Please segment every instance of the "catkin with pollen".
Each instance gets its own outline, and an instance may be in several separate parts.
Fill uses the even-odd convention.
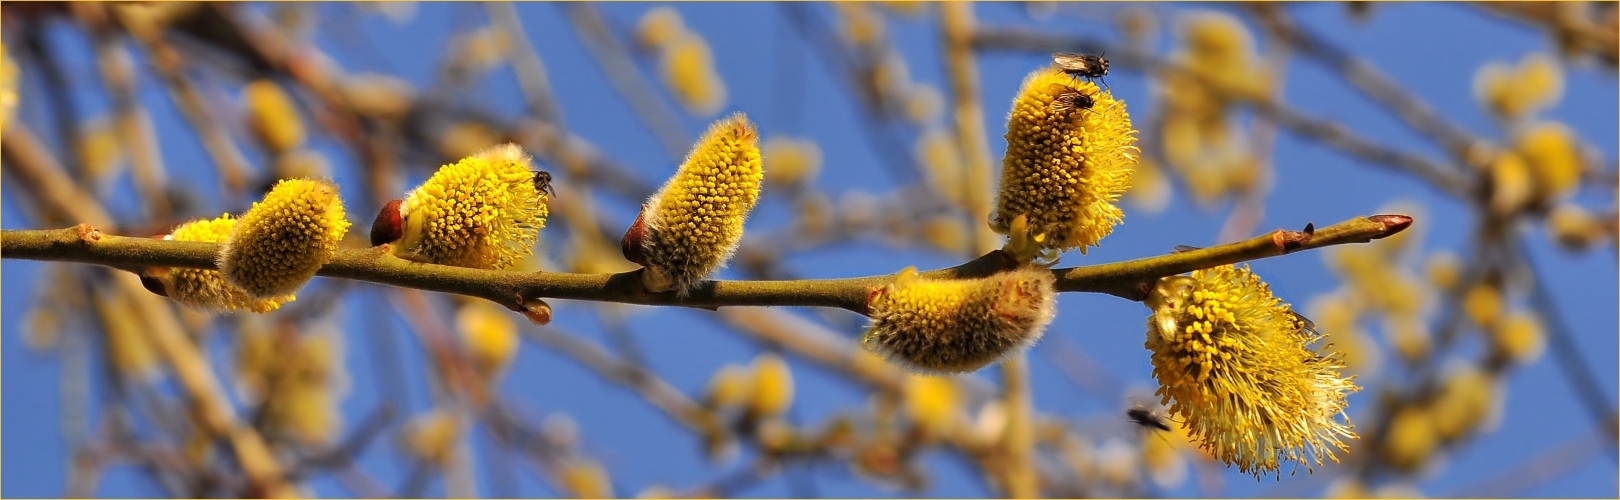
[[[1031,73],[1025,80],[1009,114],[1002,177],[990,223],[993,230],[1007,235],[1015,218],[1025,215],[1031,237],[1043,235],[1043,247],[1060,251],[1079,249],[1083,254],[1089,246],[1095,246],[1123,220],[1123,211],[1115,204],[1128,189],[1140,149],[1135,146],[1136,134],[1124,103],[1091,83],[1070,76],[1058,69],[1048,68]],[[1076,105],[1054,110],[1052,103],[1064,94],[1078,94],[1080,103],[1089,99],[1091,106]]]
[[[913,267],[902,271],[893,283],[876,292],[869,303],[870,327],[861,340],[863,347],[886,358],[894,364],[919,373],[961,373],[974,371],[1033,345],[1054,316],[1054,277],[1048,269],[1030,266],[982,278],[946,280],[921,278]]]
[[[263,313],[277,310],[285,303],[296,299],[291,294],[261,298],[257,298],[226,282],[219,271],[206,269],[178,268],[168,268],[155,278],[161,283],[161,289],[156,291],[180,303],[204,309],[229,312],[239,309],[246,309],[256,313]],[[178,241],[194,241],[216,243],[225,241],[237,224],[238,220],[226,214],[214,219],[192,221],[178,227],[164,239]]]
[[[255,297],[268,298],[291,294],[306,283],[335,253],[349,226],[337,187],[328,181],[305,179],[287,179],[277,183],[262,201],[255,203],[237,222],[229,237],[225,241],[218,258],[220,271],[226,281]]]
[[[684,296],[727,262],[741,241],[745,220],[757,202],[764,177],[756,128],[739,112],[716,123],[701,137],[677,172],[643,207],[638,255],[631,259],[645,265],[643,280],[648,289],[655,291],[673,290]]]
[[[380,213],[372,232],[373,244],[393,242],[392,253],[402,258],[444,265],[497,270],[509,267],[531,253],[549,214],[547,194],[536,187],[530,157],[516,144],[506,144],[486,149],[453,164],[445,165],[397,204],[391,203]]]

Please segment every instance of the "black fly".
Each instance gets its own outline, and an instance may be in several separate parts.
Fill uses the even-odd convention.
[[[1078,92],[1070,91],[1059,94],[1049,105],[1050,110],[1055,113],[1065,111],[1071,109],[1080,109],[1089,110],[1095,103],[1091,96]]]
[[[1171,428],[1162,417],[1147,409],[1141,406],[1137,406],[1126,411],[1126,416],[1134,423],[1143,427],[1157,429],[1163,431],[1171,431]]]
[[[1109,63],[1107,59],[1101,56],[1075,53],[1055,53],[1052,57],[1055,64],[1066,73],[1072,76],[1101,80],[1108,73]],[[1106,82],[1103,83],[1106,89]]]
[[[544,171],[535,171],[533,177],[533,185],[538,191],[545,192],[551,197],[555,198],[556,194],[551,184],[552,180],[551,173]]]

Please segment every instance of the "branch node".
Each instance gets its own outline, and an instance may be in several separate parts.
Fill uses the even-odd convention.
[[[77,226],[79,240],[83,243],[93,243],[99,241],[101,234],[100,230],[87,223],[82,223]]]

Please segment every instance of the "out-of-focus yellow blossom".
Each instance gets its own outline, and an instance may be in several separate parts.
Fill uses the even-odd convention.
[[[1426,262],[1425,273],[1431,285],[1439,290],[1448,290],[1455,286],[1461,278],[1462,268],[1462,261],[1455,253],[1448,251],[1440,251],[1431,255]]]
[[[1227,265],[1162,279],[1144,302],[1156,312],[1150,317],[1146,346],[1150,352],[1161,403],[1169,406],[1171,413],[1180,416],[1202,449],[1254,476],[1279,471],[1282,460],[1319,467],[1325,457],[1337,462],[1333,449],[1347,450],[1340,438],[1357,438],[1344,412],[1346,394],[1360,390],[1352,381],[1339,375],[1344,363],[1333,354],[1320,354],[1310,347],[1321,339],[1320,334],[1306,328],[1301,318],[1271,293],[1269,286],[1248,270]]]
[[[1032,72],[1024,82],[1008,119],[1007,145],[1000,187],[990,221],[992,229],[1006,235],[1014,218],[1026,215],[1031,236],[1044,235],[1043,247],[1059,250],[1079,249],[1082,253],[1108,235],[1123,218],[1123,211],[1114,204],[1129,188],[1139,149],[1135,146],[1136,134],[1124,104],[1092,83],[1079,80],[1053,67]],[[1064,95],[1077,99],[1074,106],[1054,111],[1052,103]],[[1093,104],[1088,108],[1081,106],[1088,99]]]
[[[1501,289],[1493,285],[1481,283],[1475,286],[1466,293],[1463,303],[1466,314],[1476,324],[1486,328],[1493,327],[1504,312],[1504,300]]]
[[[281,153],[297,147],[305,141],[305,132],[302,120],[292,100],[277,83],[269,80],[256,80],[245,87],[244,92],[251,128],[264,146],[273,153]]]
[[[876,291],[868,305],[872,324],[862,338],[862,347],[885,356],[890,363],[921,373],[960,373],[973,371],[1023,350],[1039,339],[1054,315],[1055,294],[1051,272],[1041,267],[1028,266],[983,278],[950,280],[921,278],[914,267],[903,270],[892,283]]]
[[[754,393],[754,378],[751,370],[744,366],[733,364],[727,364],[717,371],[712,376],[706,390],[705,403],[711,407],[720,408],[728,408],[745,406],[751,400]]]
[[[720,111],[725,105],[727,98],[726,84],[716,71],[710,47],[706,40],[694,33],[688,32],[666,46],[660,61],[659,74],[676,98],[688,112],[696,116],[710,116]]]
[[[760,148],[761,156],[766,164],[765,179],[767,185],[774,187],[784,187],[811,182],[822,167],[822,153],[818,145],[813,140],[781,137],[774,137],[764,141]]]
[[[437,409],[414,417],[401,428],[399,437],[404,448],[417,457],[441,465],[447,463],[454,452],[462,430],[461,418],[450,410]]]
[[[1605,223],[1586,209],[1578,205],[1566,203],[1556,206],[1548,216],[1547,229],[1561,246],[1573,250],[1581,250],[1589,248],[1607,239],[1612,238],[1614,221],[1609,221],[1609,226],[1605,228]]]
[[[1369,334],[1358,326],[1359,307],[1354,299],[1342,292],[1336,294],[1319,296],[1313,299],[1307,308],[1318,329],[1329,342],[1333,343],[1342,355],[1347,371],[1358,375],[1379,373],[1382,363],[1382,352]]]
[[[793,402],[794,394],[794,383],[791,371],[785,360],[774,354],[764,353],[754,359],[752,369],[753,373],[752,394],[748,401],[748,413],[757,418],[777,416],[787,411]]]
[[[1159,20],[1152,10],[1141,6],[1128,6],[1119,11],[1115,18],[1114,23],[1116,27],[1124,37],[1132,43],[1145,45],[1149,43],[1159,34]]]
[[[905,385],[905,404],[906,414],[922,433],[931,439],[948,435],[965,417],[961,407],[960,395],[954,379],[946,377],[937,377],[912,374]]]
[[[1491,112],[1502,118],[1515,119],[1531,114],[1555,103],[1561,98],[1564,85],[1563,71],[1556,59],[1546,54],[1532,53],[1525,56],[1516,67],[1505,63],[1493,62],[1482,67],[1476,74],[1474,82],[1475,95]]]
[[[596,499],[614,497],[611,479],[608,473],[599,463],[584,457],[576,457],[563,461],[557,471],[559,482],[563,489],[577,498]]]
[[[924,125],[935,122],[941,115],[944,109],[944,97],[940,90],[930,85],[922,84],[914,84],[905,93],[905,115],[913,124]]]
[[[1439,390],[1430,404],[1434,422],[1434,429],[1439,439],[1450,440],[1458,438],[1474,430],[1487,419],[1500,386],[1495,378],[1472,364],[1462,363],[1447,368]]]
[[[389,208],[385,208],[372,230],[373,244],[393,241],[392,253],[399,257],[437,264],[485,269],[505,269],[531,253],[549,214],[548,195],[534,186],[530,158],[514,143],[492,148],[442,167],[394,208],[397,219],[388,222]],[[378,226],[399,228],[391,234],[379,234]]]
[[[158,278],[162,290],[152,290],[183,304],[215,311],[234,311],[238,309],[246,309],[256,313],[263,313],[279,309],[284,303],[296,300],[292,294],[277,295],[263,298],[258,298],[226,282],[218,270],[168,267]],[[239,221],[226,214],[211,220],[200,220],[189,222],[177,228],[164,239],[170,240],[218,243],[226,241]]]
[[[1096,446],[1092,453],[1094,457],[1093,462],[1096,477],[1113,486],[1125,486],[1137,483],[1138,462],[1139,458],[1138,451],[1125,440],[1117,438],[1108,438]]]
[[[819,191],[813,191],[807,195],[799,197],[795,200],[798,211],[798,225],[802,235],[808,238],[815,239],[825,236],[832,230],[837,213],[832,201],[826,194]]]
[[[1527,162],[1533,180],[1537,199],[1556,201],[1566,196],[1579,184],[1584,163],[1574,132],[1561,123],[1543,122],[1531,126],[1520,133],[1516,141],[1516,151]]]
[[[324,180],[286,179],[277,183],[262,201],[257,202],[238,220],[220,252],[219,269],[226,281],[255,297],[268,298],[291,294],[304,285],[335,253],[350,225],[336,185]]]
[[[80,134],[80,140],[77,146],[79,159],[85,176],[99,181],[112,178],[127,162],[127,157],[121,140],[117,132],[109,121],[98,119],[89,124]]]
[[[687,33],[687,29],[679,12],[671,6],[659,6],[647,11],[639,20],[635,34],[638,45],[644,49],[649,50],[663,48],[672,43]]]
[[[455,55],[452,59],[455,66],[475,74],[480,74],[502,63],[510,52],[511,41],[503,31],[491,26],[487,26],[472,31],[456,35],[450,41],[451,51]]]
[[[9,54],[4,45],[0,43],[0,127],[4,127],[13,114],[18,102],[19,72],[14,64],[14,60]]]
[[[1388,341],[1395,351],[1399,354],[1409,363],[1414,363],[1424,359],[1428,356],[1432,343],[1431,336],[1425,321],[1421,318],[1403,314],[1393,313],[1385,317],[1385,334]]]
[[[795,442],[798,436],[796,430],[782,418],[774,417],[765,420],[757,426],[755,434],[762,450],[769,454],[781,454],[789,451],[795,446]]]
[[[928,218],[921,228],[923,239],[938,249],[947,253],[961,254],[965,248],[969,237],[969,229],[960,217],[948,214],[942,214]]]
[[[876,11],[869,5],[857,2],[839,2],[833,4],[840,20],[839,25],[844,36],[852,45],[861,46],[869,46],[879,44],[885,34],[885,26],[882,19]]]
[[[1149,429],[1150,436],[1144,436],[1140,441],[1140,454],[1147,471],[1149,479],[1159,486],[1165,488],[1175,488],[1185,481],[1188,474],[1188,464],[1185,456],[1181,452],[1181,447],[1187,443],[1183,441],[1178,442],[1174,432],[1161,432],[1155,429]]]
[[[741,240],[745,220],[757,202],[764,176],[756,128],[739,112],[716,123],[703,135],[675,174],[643,207],[644,226],[639,247],[644,267],[643,281],[649,290],[660,291],[673,289],[682,295],[687,294],[727,262]]]
[[[342,423],[338,405],[346,378],[342,361],[342,349],[339,337],[330,333],[314,334],[278,333],[271,330],[266,321],[256,319],[243,326],[237,338],[237,381],[244,400],[261,405],[268,432],[286,435],[306,445],[313,446],[328,444],[336,437]]]
[[[929,183],[937,193],[959,206],[964,206],[964,195],[962,183],[965,176],[965,170],[962,153],[954,135],[945,129],[934,127],[924,131],[918,138],[914,148],[914,153],[926,170]]]
[[[1534,314],[1526,312],[1517,312],[1508,315],[1499,325],[1490,332],[1496,350],[1508,359],[1518,364],[1528,364],[1538,359],[1544,353],[1546,340],[1540,323]]]
[[[1394,468],[1405,470],[1414,470],[1426,463],[1438,445],[1438,437],[1434,420],[1429,412],[1422,408],[1408,407],[1400,409],[1392,418],[1383,445],[1380,450],[1387,463]]]
[[[491,380],[505,370],[517,353],[519,340],[517,326],[509,312],[488,301],[475,301],[464,305],[457,311],[457,323],[459,332],[473,366],[483,379]]]

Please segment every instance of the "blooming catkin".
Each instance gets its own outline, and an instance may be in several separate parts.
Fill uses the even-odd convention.
[[[398,219],[393,223],[397,233],[381,237],[376,226],[386,226],[385,216],[392,215],[386,206],[373,230],[373,244],[395,241],[392,252],[402,258],[444,265],[498,270],[509,267],[531,253],[549,214],[547,194],[536,187],[530,159],[516,144],[506,144],[487,149],[449,165],[445,165],[395,207]]]
[[[870,327],[861,340],[863,347],[887,358],[892,363],[920,373],[962,373],[976,370],[1024,349],[1037,341],[1052,318],[1055,300],[1054,279],[1049,270],[1031,266],[976,279],[928,279],[920,277],[914,268],[903,270],[893,283],[877,291],[869,303]]]
[[[673,288],[680,294],[688,293],[729,259],[742,238],[744,222],[757,201],[764,176],[755,127],[740,112],[718,122],[704,134],[676,173],[644,206],[639,254],[631,259],[646,266],[644,282],[650,290],[663,291]]]
[[[1161,386],[1156,392],[1174,415],[1181,417],[1194,440],[1217,458],[1256,476],[1279,471],[1282,460],[1321,465],[1323,456],[1338,461],[1331,448],[1347,449],[1340,439],[1357,437],[1344,413],[1347,393],[1359,391],[1351,379],[1341,377],[1342,360],[1310,349],[1322,336],[1271,293],[1269,286],[1248,270],[1227,265],[1162,279],[1145,302],[1155,311],[1149,321],[1146,348],[1151,351],[1153,374]]]
[[[171,268],[158,278],[162,284],[162,294],[180,303],[211,310],[228,311],[246,309],[256,313],[264,313],[279,309],[282,304],[296,299],[290,294],[261,298],[257,298],[226,282],[219,271],[205,269]],[[225,242],[239,221],[227,214],[214,219],[193,221],[178,227],[164,239],[179,241],[194,241],[216,243]]]
[[[226,240],[218,258],[220,271],[225,280],[254,297],[269,298],[291,294],[313,277],[317,270],[334,255],[350,224],[346,219],[337,186],[327,181],[306,179],[287,179],[279,182],[238,221]]]
[[[1094,246],[1123,220],[1123,211],[1114,204],[1129,189],[1133,168],[1137,161],[1136,136],[1124,103],[1091,83],[1070,76],[1055,68],[1038,70],[1025,79],[1008,119],[1001,185],[990,221],[992,229],[1006,235],[1014,218],[1026,215],[1031,236],[1044,235],[1043,247],[1063,251]],[[1066,110],[1052,105],[1059,98],[1075,100]]]

